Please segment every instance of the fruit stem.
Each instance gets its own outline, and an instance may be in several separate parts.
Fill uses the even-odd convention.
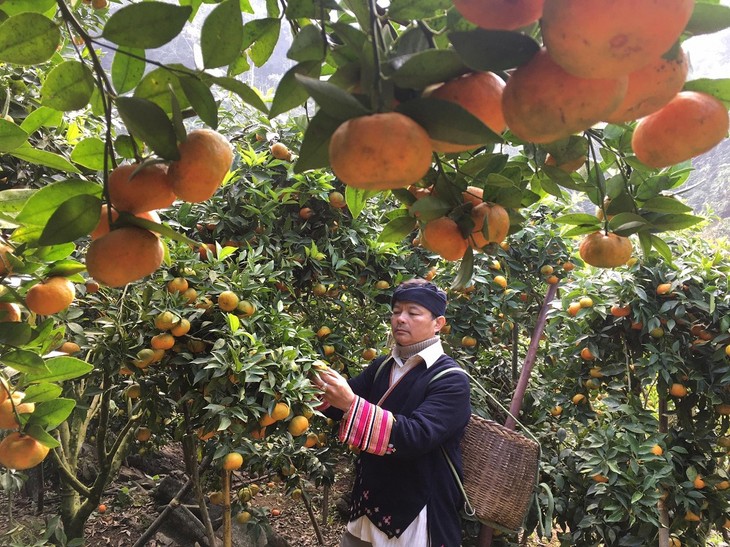
[[[371,106],[375,112],[381,112],[383,109],[382,86],[382,75],[380,69],[380,49],[382,46],[382,39],[377,12],[376,0],[368,0],[368,5],[370,20],[370,28],[372,40],[373,58],[373,65],[374,69],[373,74],[374,79],[373,84],[374,95],[371,100]]]

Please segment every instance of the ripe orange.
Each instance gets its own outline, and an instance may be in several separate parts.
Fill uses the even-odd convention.
[[[282,143],[278,142],[271,145],[270,150],[271,154],[274,158],[287,161],[291,161],[292,157],[291,151]]]
[[[585,401],[585,395],[581,393],[578,393],[573,396],[571,400],[573,404],[577,405]]]
[[[610,312],[612,316],[617,317],[625,317],[631,315],[631,306],[627,304],[623,306],[621,305],[614,305],[610,308]]]
[[[625,264],[631,256],[633,249],[631,242],[628,238],[612,233],[605,233],[602,231],[598,231],[586,236],[580,244],[579,249],[579,254],[584,261],[592,266],[606,268],[613,268]]]
[[[564,271],[572,271],[575,269],[575,265],[571,262],[565,262],[562,266]]]
[[[247,511],[241,511],[240,513],[236,514],[235,519],[237,523],[242,524],[249,522],[252,517],[251,513]]]
[[[20,424],[16,418],[15,411],[18,414],[30,414],[34,412],[35,408],[35,403],[22,403],[22,399],[26,396],[23,392],[14,391],[8,399],[7,392],[3,389],[6,395],[5,400],[0,405],[0,429],[16,429]],[[14,406],[15,412],[13,410]]]
[[[286,403],[280,402],[275,404],[275,406],[270,416],[276,421],[282,420],[287,418],[290,412],[290,407]]]
[[[175,338],[172,334],[168,333],[160,333],[160,334],[153,336],[151,340],[151,347],[156,350],[159,349],[165,350],[170,349],[174,346],[175,342]]]
[[[330,205],[336,208],[343,208],[347,206],[346,201],[344,195],[340,192],[334,191],[329,194],[328,199]]]
[[[425,95],[429,97],[456,103],[481,121],[494,132],[498,134],[505,130],[506,124],[502,111],[501,100],[505,82],[492,72],[473,72],[451,80],[439,86]],[[442,153],[458,152],[477,148],[481,144],[460,144],[432,139],[433,150]]]
[[[628,81],[626,76],[613,79],[589,79],[571,75],[552,60],[546,50],[542,49],[530,61],[516,69],[507,82],[503,95],[503,107],[505,119],[510,130],[521,139],[536,143],[545,143],[564,138],[588,128],[605,117],[619,105],[626,92]]]
[[[568,314],[572,316],[576,316],[577,314],[582,308],[581,304],[578,302],[571,302],[568,307],[567,310]]]
[[[657,286],[656,290],[656,294],[659,295],[666,295],[670,293],[672,288],[672,287],[671,283],[662,283]]]
[[[461,344],[463,347],[467,347],[471,348],[476,346],[478,341],[474,338],[470,336],[464,336],[463,338],[462,336]]]
[[[590,297],[586,296],[582,297],[579,301],[580,306],[584,308],[589,308],[593,306],[593,301]]]
[[[136,399],[140,397],[141,395],[141,386],[138,384],[131,384],[125,391],[126,396],[130,399]]]
[[[236,311],[241,313],[246,316],[250,316],[254,314],[256,310],[256,308],[254,304],[247,300],[241,300],[237,306]]]
[[[607,483],[609,479],[603,475],[601,474],[596,474],[592,476],[593,480],[598,483]]]
[[[243,459],[242,455],[236,452],[230,452],[224,457],[222,466],[224,470],[230,471],[239,469],[243,464]]]
[[[163,261],[164,253],[164,246],[160,239],[150,231],[133,226],[118,228],[91,242],[86,255],[86,265],[89,275],[98,281],[112,287],[120,287],[151,274],[157,270]]]
[[[163,311],[156,316],[154,321],[155,327],[161,330],[169,330],[180,321],[179,317],[170,311]]]
[[[540,273],[544,275],[549,275],[553,273],[554,269],[552,265],[546,264],[547,265],[543,265],[540,269]]]
[[[669,59],[659,57],[645,66],[629,74],[627,92],[621,104],[604,119],[611,123],[621,123],[641,118],[658,110],[669,102],[682,89],[688,73],[688,58],[680,47],[675,58]]]
[[[651,448],[651,452],[655,455],[658,456],[662,456],[664,452],[662,447],[658,444],[656,444]]]
[[[29,435],[25,435],[19,432],[12,432],[0,442],[0,464],[9,469],[20,470],[25,470],[34,467],[42,462],[49,452],[49,447],[45,446]]]
[[[730,122],[727,109],[721,101],[709,94],[691,91],[685,91],[679,93],[664,107],[640,120],[635,129],[632,138],[632,148],[638,159],[643,163],[651,167],[658,168],[676,164],[701,154],[713,148],[727,136]],[[681,139],[676,138],[678,134],[682,135]]]
[[[180,293],[184,293],[189,287],[188,281],[184,278],[180,277],[175,277],[167,283],[166,287],[168,292],[175,294]]]
[[[561,415],[563,411],[563,407],[560,405],[556,405],[550,410],[550,414],[555,417],[557,417]]]
[[[110,229],[109,220],[108,205],[104,203],[101,207],[101,211],[98,224],[90,234],[90,236],[92,241],[109,233]],[[154,211],[148,211],[135,214],[137,217],[159,223],[161,222],[159,215]],[[119,217],[119,213],[112,207],[112,222],[116,221]]]
[[[152,431],[149,427],[143,426],[139,426],[135,432],[135,438],[140,442],[145,442],[150,439],[152,435]]]
[[[386,290],[390,288],[390,283],[386,280],[378,280],[375,285],[375,288],[379,290]]]
[[[684,397],[688,394],[688,390],[683,384],[677,383],[673,383],[670,387],[669,391],[670,395],[680,398]]]
[[[688,521],[697,522],[701,520],[700,516],[691,511],[687,511],[684,517],[684,519]]]
[[[304,445],[306,448],[310,448],[315,447],[318,443],[319,440],[317,434],[313,433],[309,432],[311,433],[308,433]]]
[[[221,310],[229,312],[235,310],[239,303],[239,298],[236,294],[231,291],[224,291],[219,294],[217,301],[218,305]]]
[[[405,187],[420,180],[428,171],[431,165],[432,149],[428,133],[418,124],[407,116],[394,112],[388,112],[354,118],[344,122],[334,131],[329,144],[329,156],[331,168],[336,176],[345,184],[358,188],[372,190],[385,190]]]
[[[500,275],[499,275],[494,277],[493,281],[498,285],[503,288],[507,288],[508,284],[507,280],[504,276]]]
[[[503,207],[497,204],[487,202],[483,202],[472,208],[470,213],[474,224],[474,229],[469,240],[469,244],[475,249],[479,250],[489,243],[500,243],[505,239],[509,231],[510,225],[510,219],[507,210]],[[482,232],[486,221],[489,237],[485,238]]]
[[[108,0],[91,0],[91,4],[93,8],[98,10],[107,8],[109,3]]]
[[[188,333],[191,327],[190,322],[186,319],[183,318],[169,330],[174,337],[179,337],[184,335]]]
[[[303,220],[307,220],[314,216],[314,212],[311,208],[307,207],[304,207],[300,209],[299,213],[299,217],[303,219]]]
[[[546,283],[553,285],[559,283],[560,279],[560,278],[555,275],[551,275],[546,278]]]
[[[483,28],[495,30],[514,30],[528,25],[536,21],[541,17],[544,0],[454,0],[454,6],[462,15],[467,20]]]
[[[172,189],[171,183],[167,176],[167,167],[162,164],[150,164],[140,169],[139,163],[121,165],[111,172],[108,179],[108,189],[112,206],[119,211],[125,211],[133,213],[140,213],[169,207],[174,201],[176,197]]]
[[[453,261],[461,259],[464,255],[468,246],[468,242],[462,235],[458,225],[454,220],[448,217],[440,217],[425,224],[422,229],[422,245],[427,249],[438,254],[446,260]]]
[[[69,341],[64,341],[58,349],[58,351],[69,354],[79,353],[81,349],[77,343]]]
[[[588,361],[594,360],[595,358],[591,351],[588,347],[583,347],[580,353],[581,358]]]
[[[693,485],[695,489],[701,489],[705,488],[706,484],[701,475],[697,474],[693,481]]]
[[[0,302],[0,322],[16,322],[20,321],[21,317],[21,312],[20,308],[18,304],[13,302]]]
[[[107,510],[107,506],[104,504],[99,504],[97,508],[97,511],[102,514],[106,512]]]
[[[35,285],[29,289],[26,295],[26,307],[31,311],[41,315],[48,315],[60,312],[68,307],[75,298],[75,285],[65,277],[55,276]]]
[[[180,159],[171,163],[168,172],[174,193],[182,200],[190,202],[200,202],[209,199],[221,184],[228,172],[233,162],[233,151],[231,146],[224,136],[217,132],[209,129],[198,129],[190,132],[187,136],[186,140],[179,145]]]
[[[687,24],[694,6],[694,0],[658,0],[651,2],[637,2],[633,0],[593,0],[589,2],[581,2],[573,0],[552,0],[545,3],[541,24],[543,41],[551,56],[567,71],[579,77],[597,79],[618,77],[639,69],[651,62],[669,50]]]
[[[289,433],[293,436],[298,436],[304,433],[309,427],[309,420],[305,417],[300,415],[292,418],[289,424],[288,429]]]
[[[558,164],[556,159],[551,154],[547,154],[545,161],[545,165],[554,166],[563,171],[569,173],[571,173],[577,170],[584,165],[587,159],[585,155],[582,155],[575,158],[564,161]]]
[[[366,361],[372,361],[377,355],[377,350],[374,348],[366,348],[362,353],[362,359]]]
[[[4,243],[0,243],[0,275],[6,275],[12,271],[12,267],[7,255],[13,253],[14,249],[8,245]]]

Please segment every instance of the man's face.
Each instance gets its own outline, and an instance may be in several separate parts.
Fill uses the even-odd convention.
[[[426,308],[413,302],[405,301],[397,301],[392,308],[391,321],[391,326],[393,337],[399,345],[411,345],[433,337],[438,332],[446,320],[441,316],[434,318],[432,313]]]

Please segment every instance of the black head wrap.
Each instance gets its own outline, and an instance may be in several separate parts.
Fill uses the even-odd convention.
[[[447,301],[446,293],[435,285],[429,282],[424,284],[408,284],[396,286],[391,299],[391,308],[399,301],[406,301],[415,303],[424,307],[430,311],[436,316],[441,316],[445,314]]]

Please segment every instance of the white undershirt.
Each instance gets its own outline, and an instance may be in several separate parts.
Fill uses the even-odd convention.
[[[353,521],[348,522],[347,528],[350,533],[363,541],[369,542],[375,547],[428,547],[430,544],[428,536],[427,513],[427,506],[424,506],[418,515],[410,524],[399,538],[390,538],[378,528],[364,515]],[[403,362],[397,354],[397,347],[394,348],[393,357],[396,366],[392,367],[390,386],[396,382],[417,363],[423,360],[428,368],[443,354],[442,343],[438,341]]]

